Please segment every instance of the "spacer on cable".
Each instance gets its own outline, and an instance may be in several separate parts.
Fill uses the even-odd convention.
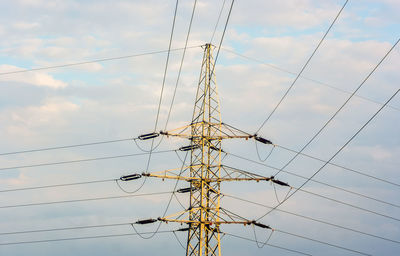
[[[120,180],[124,181],[128,181],[137,179],[141,178],[141,175],[139,174],[130,174],[132,175],[127,175],[120,177]]]
[[[159,135],[159,133],[158,133],[152,132],[154,133],[143,134],[137,137],[141,140],[146,140],[158,137]]]

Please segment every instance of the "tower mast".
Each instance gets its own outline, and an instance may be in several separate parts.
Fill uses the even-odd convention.
[[[282,185],[288,185],[271,177],[267,177],[246,171],[223,165],[221,155],[226,153],[221,148],[221,140],[238,138],[247,139],[252,138],[263,144],[272,144],[272,142],[261,137],[244,132],[222,122],[217,87],[214,70],[214,60],[212,56],[213,46],[209,44],[205,44],[201,70],[197,90],[192,120],[189,125],[171,130],[141,135],[139,139],[143,140],[152,139],[161,135],[169,137],[174,136],[189,139],[190,145],[178,149],[182,151],[190,151],[191,155],[190,165],[181,168],[149,173],[135,174],[126,176],[124,180],[130,180],[139,178],[143,176],[164,179],[182,180],[189,183],[190,187],[179,189],[175,192],[182,193],[190,193],[190,200],[189,207],[183,211],[156,219],[137,220],[136,224],[148,224],[157,221],[187,224],[187,228],[179,229],[179,231],[188,231],[186,251],[186,256],[221,256],[221,224],[232,224],[255,225],[262,228],[272,229],[269,226],[246,219],[225,209],[220,206],[221,194],[220,188],[221,182],[232,181],[270,181]]]
[[[221,118],[219,101],[214,71],[214,63],[212,55],[212,44],[206,44],[204,47],[204,52],[201,71],[198,85],[191,126],[191,146],[199,149],[191,151],[190,177],[195,178],[190,183],[191,187],[190,196],[190,208],[189,219],[191,222],[188,234],[186,256],[199,255],[221,255],[220,242],[219,224],[214,224],[219,222],[220,198],[221,148]]]

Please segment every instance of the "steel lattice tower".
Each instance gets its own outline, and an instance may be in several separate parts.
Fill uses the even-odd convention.
[[[190,209],[189,220],[193,221],[190,225],[187,242],[187,251],[186,255],[221,255],[219,226],[218,221],[219,223],[220,195],[221,151],[221,118],[219,101],[214,71],[214,62],[212,58],[212,47],[208,43],[205,47],[200,77],[196,97],[192,120],[191,133],[192,137],[191,146],[200,149],[191,151],[191,160],[190,177],[199,178],[190,182],[191,188],[197,188],[190,191]]]
[[[247,139],[252,138],[264,144],[272,144],[269,140],[244,132],[222,122],[221,117],[219,100],[214,70],[214,61],[212,55],[213,48],[212,44],[205,44],[204,51],[192,120],[189,125],[168,131],[146,134],[138,137],[143,140],[154,138],[160,135],[186,138],[190,141],[190,145],[181,147],[181,151],[190,151],[190,165],[181,168],[149,173],[145,173],[126,176],[125,180],[135,179],[141,176],[168,179],[183,180],[189,182],[190,186],[176,191],[180,193],[190,193],[190,200],[189,207],[183,211],[156,219],[152,219],[137,221],[136,224],[147,224],[157,221],[180,223],[189,226],[178,231],[188,231],[186,252],[186,256],[221,256],[221,237],[220,224],[242,224],[246,225],[253,224],[263,228],[271,227],[241,217],[221,207],[221,182],[228,181],[267,181],[278,182],[272,177],[266,177],[221,164],[221,156],[224,152],[221,147],[222,140],[227,139],[240,138]]]

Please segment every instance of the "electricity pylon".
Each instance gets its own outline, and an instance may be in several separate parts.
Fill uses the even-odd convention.
[[[288,185],[271,177],[266,177],[223,165],[221,157],[224,152],[221,147],[222,140],[238,138],[247,139],[252,138],[264,144],[272,144],[269,140],[246,133],[222,122],[221,117],[220,106],[214,69],[214,61],[212,55],[213,48],[212,44],[205,44],[204,53],[193,114],[192,121],[189,125],[168,131],[160,131],[160,133],[152,133],[139,136],[142,140],[155,138],[160,135],[186,138],[190,141],[190,145],[181,147],[180,151],[190,151],[191,155],[190,164],[181,168],[149,173],[141,173],[142,176],[166,179],[186,180],[191,186],[177,191],[181,193],[190,192],[190,206],[185,210],[169,216],[159,217],[158,221],[169,222],[175,222],[189,225],[183,230],[188,231],[186,250],[186,256],[221,256],[221,239],[220,224],[253,224],[263,228],[271,228],[266,225],[245,219],[221,207],[221,182],[230,181],[271,181],[281,185]],[[147,224],[157,221],[153,219],[137,221],[136,224]],[[139,178],[138,174],[122,177],[126,180]]]
[[[221,117],[219,100],[215,78],[214,69],[214,63],[212,57],[212,48],[210,44],[205,45],[200,77],[196,97],[192,120],[190,127],[191,133],[191,153],[190,176],[190,205],[188,210],[189,216],[189,227],[187,241],[186,255],[221,255],[219,226],[220,218],[220,205],[221,143]]]

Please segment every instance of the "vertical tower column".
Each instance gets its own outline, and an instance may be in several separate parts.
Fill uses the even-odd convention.
[[[190,228],[188,234],[186,256],[198,255],[200,256],[217,255],[221,255],[220,241],[219,224],[214,224],[219,222],[220,199],[220,186],[221,160],[221,120],[220,107],[214,71],[214,61],[212,56],[213,46],[207,43],[204,47],[204,52],[201,71],[198,85],[195,104],[193,113],[191,131],[191,145],[198,147],[191,151],[190,177],[201,178],[191,182],[190,203],[189,214]]]
[[[224,181],[271,181],[279,185],[285,186],[289,185],[272,177],[267,177],[221,164],[221,140],[226,139],[253,139],[264,144],[272,144],[272,142],[264,138],[244,132],[221,122],[220,106],[214,69],[215,64],[212,55],[213,47],[210,43],[205,46],[193,113],[192,122],[188,125],[168,131],[160,131],[160,133],[152,133],[139,136],[143,140],[154,138],[160,135],[169,136],[174,136],[189,139],[191,146],[183,146],[178,150],[191,152],[191,158],[190,165],[175,169],[166,170],[159,172],[136,174],[125,177],[125,180],[139,178],[143,176],[165,179],[183,180],[190,183],[190,188],[177,189],[178,193],[190,193],[190,203],[188,208],[180,212],[154,219],[140,220],[135,224],[143,224],[152,223],[158,220],[167,223],[171,222],[190,225],[188,228],[179,229],[179,231],[188,231],[186,256],[221,256],[220,231],[220,225],[227,224],[255,225],[262,228],[271,229],[269,226],[249,220],[220,207],[220,184]]]

